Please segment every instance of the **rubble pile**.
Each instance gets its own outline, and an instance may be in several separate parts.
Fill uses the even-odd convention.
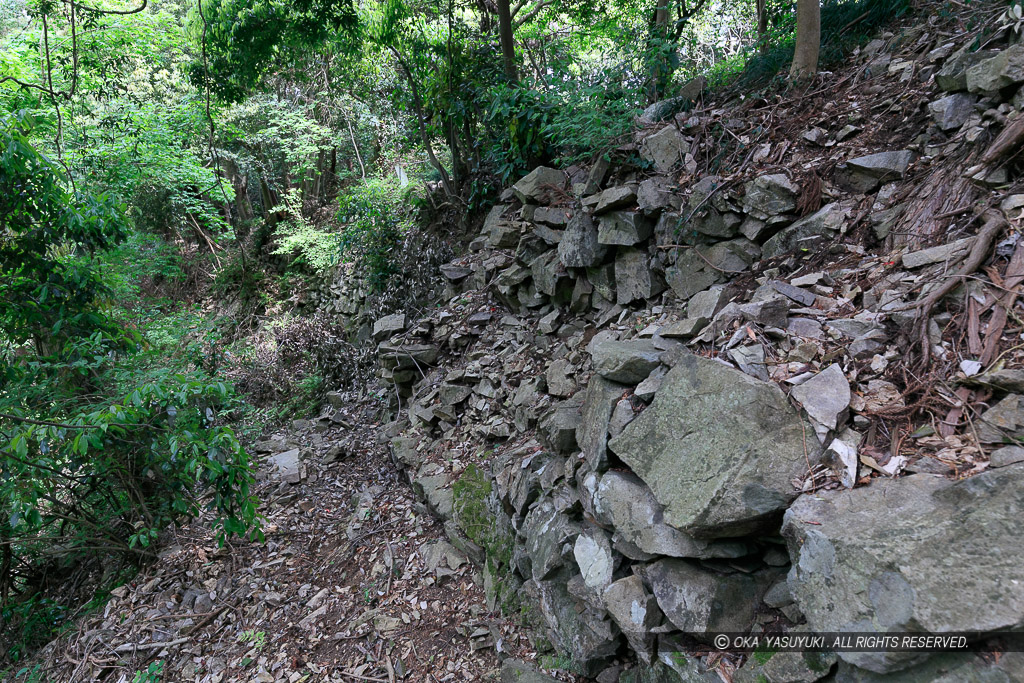
[[[535,645],[569,655],[576,672],[600,681],[732,679],[781,681],[856,680],[924,670],[995,677],[1023,663],[1010,654],[993,665],[972,655],[934,658],[837,653],[813,661],[782,652],[768,662],[715,652],[702,633],[773,631],[993,631],[1024,628],[1024,602],[1014,569],[1021,561],[1008,514],[1024,503],[1024,415],[1015,291],[1024,278],[1024,249],[1016,229],[1024,201],[1007,166],[991,156],[1020,115],[1024,70],[1010,54],[1017,46],[977,54],[925,25],[866,46],[858,68],[830,90],[796,141],[751,130],[767,108],[692,111],[639,130],[635,141],[587,168],[536,168],[504,193],[466,255],[442,267],[449,302],[418,321],[397,315],[378,320],[373,331],[394,420],[388,428],[393,458],[456,545],[481,567],[489,607],[523,614],[539,627]],[[748,155],[729,176],[709,173],[704,160],[717,128],[740,140]],[[928,188],[951,171],[964,181],[940,199]],[[906,114],[898,126],[879,132],[872,123],[896,109]],[[936,245],[934,222],[953,238]]]

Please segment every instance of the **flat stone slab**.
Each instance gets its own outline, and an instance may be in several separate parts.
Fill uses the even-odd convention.
[[[684,355],[666,375],[651,405],[627,426],[621,435],[609,442],[609,447],[649,486],[664,509],[664,522],[699,538],[735,537],[753,533],[771,524],[796,496],[792,481],[806,475],[807,465],[817,463],[820,453],[812,426],[798,416],[781,390],[773,383],[763,382],[716,361],[693,355]]]

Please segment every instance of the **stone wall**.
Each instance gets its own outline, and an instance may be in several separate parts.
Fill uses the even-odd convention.
[[[692,154],[700,121],[682,114],[667,125],[645,129],[619,162],[563,171],[539,167],[506,191],[466,255],[443,267],[449,301],[418,321],[399,314],[378,320],[373,330],[383,379],[392,392],[396,419],[389,427],[394,458],[430,510],[444,520],[451,540],[478,563],[492,607],[525,612],[538,626],[538,643],[569,657],[576,671],[599,680],[721,680],[700,652],[708,633],[779,631],[975,631],[979,636],[1024,627],[1023,551],[1014,534],[1017,511],[1024,508],[1024,453],[1017,445],[986,452],[1024,427],[1011,377],[985,375],[1001,402],[979,420],[980,432],[913,430],[894,416],[910,415],[897,369],[912,343],[913,302],[971,246],[971,239],[924,250],[892,252],[884,239],[899,217],[914,209],[912,184],[928,150],[921,141],[899,149],[844,155],[845,127],[813,134],[806,144],[829,138],[837,161],[817,209],[808,209],[804,187],[775,167],[724,178],[698,173]],[[793,653],[724,661],[740,666],[733,680],[1016,680],[1024,661],[1012,653],[992,664],[972,655],[914,656],[841,652],[814,657]],[[979,61],[947,49],[931,70],[952,79],[946,89],[965,89],[993,70],[1008,71],[1000,52]],[[935,133],[980,125],[975,111],[955,107],[950,95],[928,106]],[[1015,73],[1000,88],[976,85],[980,102],[995,109],[1024,77]],[[957,349],[940,332],[927,338],[936,357],[952,361]],[[875,235],[867,243],[846,229],[866,215]],[[878,431],[903,429],[897,440]],[[1017,195],[997,198],[1016,207]]]

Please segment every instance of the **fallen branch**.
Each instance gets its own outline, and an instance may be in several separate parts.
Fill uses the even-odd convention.
[[[970,252],[962,267],[954,274],[949,276],[927,297],[917,304],[919,324],[919,337],[922,347],[922,365],[927,365],[930,360],[930,345],[928,339],[928,326],[931,311],[935,305],[958,285],[963,277],[969,275],[978,269],[988,255],[996,235],[1006,227],[1007,223],[1001,212],[992,210],[985,214],[986,220],[975,239]]]

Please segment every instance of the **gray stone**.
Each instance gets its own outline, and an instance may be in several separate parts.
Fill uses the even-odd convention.
[[[615,302],[620,305],[626,305],[635,301],[649,299],[665,290],[666,284],[660,274],[651,268],[650,259],[645,249],[631,248],[619,248],[615,261],[614,270],[616,289]]]
[[[644,213],[649,214],[662,210],[670,205],[674,185],[671,180],[663,176],[658,176],[641,181],[637,192],[636,199],[638,206]]]
[[[691,318],[705,318],[709,320],[713,318],[716,313],[723,308],[728,301],[728,289],[723,285],[721,286],[713,286],[708,289],[694,294],[687,304],[687,316]]]
[[[992,57],[979,62],[966,69],[966,84],[968,92],[994,95],[1005,88],[1024,82],[1024,45],[1014,44]]]
[[[572,210],[566,207],[539,207],[535,210],[533,220],[537,223],[544,224],[553,228],[564,228],[568,223],[573,213]]]
[[[582,423],[580,405],[579,401],[571,400],[556,404],[540,421],[540,430],[550,448],[558,453],[567,454],[577,449],[577,433]]]
[[[649,402],[660,387],[662,381],[668,369],[664,367],[659,367],[652,371],[650,375],[637,386],[633,394],[644,401]]]
[[[590,215],[582,210],[577,210],[569,221],[558,246],[558,253],[561,263],[567,267],[590,267],[598,265],[604,257],[608,248],[598,242],[598,232]]]
[[[788,315],[791,305],[788,298],[777,296],[768,299],[747,304],[740,305],[740,310],[748,321],[757,323],[765,326],[786,329],[788,324]]]
[[[525,204],[548,205],[560,197],[566,185],[567,178],[564,172],[558,170],[540,166],[529,173],[512,186],[513,191],[518,199]]]
[[[641,119],[646,122],[657,123],[667,119],[682,111],[699,98],[706,85],[706,80],[702,75],[687,82],[679,88],[679,96],[658,101],[648,106],[641,114]]]
[[[379,319],[374,323],[372,335],[375,342],[379,342],[397,333],[405,330],[407,326],[407,316],[403,313],[396,313]]]
[[[706,318],[688,318],[671,324],[664,327],[659,330],[659,334],[666,338],[691,338],[697,336],[711,322]]]
[[[801,420],[777,386],[757,380],[719,362],[694,355],[684,355],[668,373],[651,405],[608,445],[652,489],[658,502],[665,506],[664,522],[699,537],[708,538],[748,535],[770,524],[796,495],[791,480],[803,478],[808,462],[817,463],[821,452]]]
[[[834,668],[838,660],[837,656],[833,653],[803,652],[776,652],[768,655],[767,661],[763,661],[760,657],[750,657],[747,661],[733,676],[733,683],[813,683],[823,678]]]
[[[551,298],[561,294],[563,299],[567,300],[570,292],[570,276],[554,251],[548,251],[535,258],[530,264],[532,277],[537,290]]]
[[[595,372],[609,380],[616,382],[635,385],[642,381],[658,366],[660,356],[664,349],[658,348],[651,339],[636,339],[625,341],[604,341],[593,348],[593,363]]]
[[[581,531],[579,525],[571,521],[566,513],[557,509],[550,498],[544,498],[529,510],[523,523],[522,535],[524,548],[530,560],[532,578],[536,581],[541,581],[549,577],[558,569],[564,565],[563,546],[573,543],[576,537]]]
[[[622,398],[615,404],[609,424],[609,437],[615,437],[630,423],[635,416],[630,398]]]
[[[903,254],[902,263],[904,267],[913,269],[928,265],[957,259],[967,254],[974,242],[975,238],[971,237],[913,252]]]
[[[650,221],[644,217],[642,213],[637,211],[615,211],[598,218],[598,242],[605,245],[631,246],[647,240],[653,232],[653,227]]]
[[[960,93],[955,93],[931,102],[928,106],[929,110],[939,129],[943,131],[950,131],[959,129],[971,116],[975,112],[976,97]]]
[[[394,345],[382,343],[378,348],[378,356],[383,367],[390,370],[416,368],[424,371],[436,361],[440,352],[437,346],[430,344],[402,344]]]
[[[826,205],[815,213],[802,219],[783,229],[763,245],[762,258],[773,258],[793,252],[809,251],[832,239],[842,227],[850,212],[850,205],[842,203],[832,203]]]
[[[751,344],[753,345],[737,346],[729,350],[729,356],[744,373],[763,381],[768,381],[769,377],[765,363],[765,354],[764,347],[760,344]]]
[[[912,632],[934,633],[1011,631],[1024,627],[1024,583],[1017,579],[1024,559],[1024,547],[1019,542],[1019,518],[1013,512],[1024,506],[1024,464],[991,470],[958,482],[922,473],[899,479],[875,479],[871,486],[850,491],[820,491],[797,500],[786,514],[782,530],[795,565],[789,576],[790,587],[811,631]],[[839,656],[848,663],[879,673],[904,669],[923,658],[911,653],[843,653]]]
[[[439,389],[439,397],[442,403],[450,406],[454,406],[459,404],[466,400],[473,392],[472,387],[445,383]]]
[[[675,627],[684,632],[696,634],[710,632],[746,632],[753,623],[755,611],[775,574],[774,572],[755,575],[741,573],[721,574],[702,568],[686,560],[664,559],[647,566],[644,573],[660,608]]]
[[[972,51],[969,43],[947,60],[943,66],[935,75],[935,83],[942,90],[946,92],[955,92],[967,90],[968,86],[967,79],[967,72],[968,68],[993,57],[998,54],[996,50],[986,50]]]
[[[855,667],[843,661],[839,662],[834,679],[835,683],[1024,683],[1024,654],[1015,652],[1002,653],[991,661],[982,655],[966,652],[936,654],[924,662],[899,672],[880,674]]]
[[[909,166],[914,160],[916,156],[914,152],[906,150],[877,153],[849,160],[846,166],[855,171],[878,179],[879,183],[886,182],[903,178]]]
[[[649,631],[660,625],[662,614],[655,598],[645,590],[642,579],[635,574],[614,582],[605,588],[601,597],[607,611],[625,635],[632,649],[649,662],[654,640]]]
[[[600,267],[587,269],[587,279],[592,285],[595,292],[608,301],[614,302],[616,297],[614,264],[610,263]]]
[[[628,186],[618,186],[607,189],[600,193],[596,204],[593,211],[594,216],[605,212],[630,206],[636,202],[636,188]]]
[[[518,244],[520,237],[520,232],[518,228],[503,217],[507,206],[498,204],[492,208],[485,220],[482,232],[487,235],[487,243],[490,247],[499,249],[512,248]]]
[[[861,338],[879,331],[883,331],[884,327],[879,323],[873,320],[858,318],[851,318],[830,320],[825,323],[825,327],[830,330],[834,330],[846,337],[852,339]]]
[[[514,659],[505,659],[501,665],[501,683],[558,683],[559,680],[541,673],[534,667],[520,660]]]
[[[746,184],[746,193],[743,200],[743,206],[745,213],[762,220],[782,214],[790,213],[796,209],[796,200],[800,192],[799,188],[783,174],[771,174],[758,177]]]
[[[663,522],[663,508],[655,498],[653,492],[634,473],[619,471],[609,471],[601,477],[594,495],[594,511],[597,519],[615,529],[616,535],[644,553],[672,557],[707,558],[735,558],[747,554],[746,543],[728,541],[712,542],[697,539]]]
[[[533,228],[533,235],[541,239],[545,244],[558,246],[556,245],[560,243],[563,236],[563,231],[553,229],[542,224],[536,224]]]
[[[409,469],[413,471],[418,470],[424,459],[424,456],[418,452],[417,447],[419,440],[408,437],[397,437],[391,440],[391,445],[392,459],[398,467]]]
[[[572,395],[576,390],[576,383],[572,376],[575,374],[575,369],[566,359],[561,359],[553,361],[546,372],[547,389],[549,394],[558,397],[565,398]]]
[[[273,472],[283,481],[290,484],[298,484],[301,480],[301,476],[300,453],[299,449],[295,448],[272,455],[268,459],[268,464],[273,468]]]
[[[555,648],[571,657],[579,673],[585,676],[594,676],[607,666],[608,659],[618,651],[621,641],[618,629],[614,623],[589,609],[583,608],[567,589],[569,576],[561,575],[549,581],[538,582],[537,586],[540,597],[540,611],[550,627],[549,632]]]
[[[599,375],[593,375],[590,380],[583,397],[582,416],[576,435],[577,442],[592,470],[601,471],[607,468],[607,435],[610,418],[614,405],[629,387],[609,381]]]
[[[1019,439],[1024,438],[1024,396],[1017,394],[1009,394],[983,413],[977,427],[978,438],[984,443],[999,443],[1013,439]]]
[[[994,468],[1005,467],[1014,464],[1024,462],[1024,447],[1014,445],[1003,447],[991,452],[989,465]]]
[[[746,238],[740,237],[735,239],[716,243],[706,248],[699,248],[703,258],[711,268],[726,273],[737,273],[745,271],[750,265],[760,257],[761,251],[760,247]]]
[[[739,232],[739,227],[742,222],[741,216],[732,212],[721,212],[713,208],[706,208],[693,216],[688,224],[691,229],[701,234],[720,239],[726,239],[736,236]]]
[[[420,470],[412,482],[413,489],[426,504],[431,511],[443,520],[452,519],[454,507],[454,499],[453,492],[450,486],[451,476],[443,467],[434,463],[427,463]]]
[[[678,258],[675,266],[667,268],[665,273],[666,281],[678,298],[685,301],[689,299],[697,293],[706,289],[721,280],[723,276],[720,272],[707,267],[705,262],[691,250],[685,250]]]
[[[844,415],[850,403],[851,397],[849,382],[838,364],[832,364],[807,381],[794,388],[791,395],[801,404],[810,417],[831,430],[837,427],[840,415]]]
[[[614,560],[610,542],[605,532],[593,526],[577,536],[574,547],[574,556],[578,565],[584,582],[589,589],[599,592],[611,584],[614,567]]]
[[[645,138],[641,145],[641,155],[643,159],[652,163],[657,171],[661,173],[668,173],[681,162],[688,145],[686,138],[673,126],[669,125],[656,133]]]

